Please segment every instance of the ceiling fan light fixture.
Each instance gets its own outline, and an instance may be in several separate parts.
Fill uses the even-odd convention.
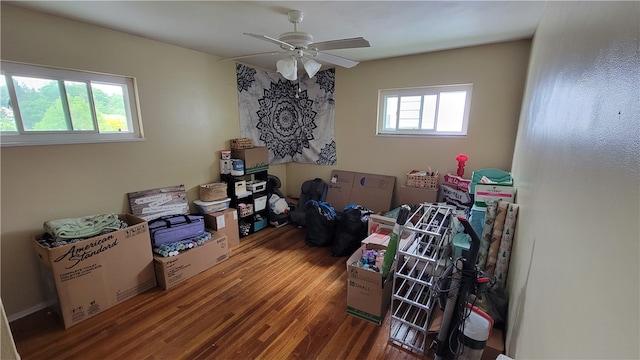
[[[312,59],[302,57],[301,61],[309,77],[309,78],[313,78],[318,71],[320,70],[321,66],[321,64],[317,62]]]
[[[309,78],[314,77],[316,73],[321,69],[321,64],[311,59],[316,59],[323,64],[337,65],[342,67],[349,68],[356,66],[359,62],[349,59],[323,52],[327,50],[370,47],[369,42],[361,37],[347,38],[331,40],[319,42],[314,42],[314,37],[310,34],[306,32],[298,30],[298,26],[302,21],[304,17],[304,12],[297,10],[292,10],[287,13],[288,21],[293,24],[293,31],[283,33],[277,38],[265,35],[250,33],[246,32],[243,34],[278,45],[283,51],[253,54],[237,56],[220,60],[228,60],[245,58],[264,55],[287,54],[284,59],[278,60],[276,66],[278,74],[279,73],[288,80],[297,80],[297,60],[301,61]],[[291,57],[291,59],[286,59],[286,57]]]
[[[292,57],[287,58],[278,60],[276,64],[277,72],[281,73],[284,78],[288,80],[292,80],[292,81],[297,79],[297,60]]]

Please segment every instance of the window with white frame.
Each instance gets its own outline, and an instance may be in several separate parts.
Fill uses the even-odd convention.
[[[409,135],[420,136],[424,135],[447,136],[466,136],[467,130],[472,90],[472,84],[461,84],[399,89],[379,90],[379,103],[377,135]]]
[[[135,79],[130,77],[46,67],[12,62],[2,61],[0,79],[0,142],[2,146],[41,145],[133,141],[143,139],[137,97]]]

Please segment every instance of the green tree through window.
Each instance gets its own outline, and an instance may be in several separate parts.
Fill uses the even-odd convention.
[[[53,144],[116,141],[127,141],[141,139],[142,135],[135,93],[135,79],[120,76],[45,67],[2,61],[2,74],[0,80],[0,132],[2,146],[37,144]]]

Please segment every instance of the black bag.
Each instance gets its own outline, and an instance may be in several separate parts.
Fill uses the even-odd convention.
[[[199,215],[168,215],[152,220],[148,223],[152,246],[156,247],[199,236],[204,234],[205,228],[204,217]]]
[[[319,201],[311,200],[306,203],[305,208],[306,230],[305,243],[309,246],[316,246],[320,247],[331,246],[335,237],[336,221],[336,212],[329,204]]]
[[[367,209],[360,205],[351,204],[345,207],[343,213],[337,217],[336,236],[331,251],[332,255],[337,257],[350,255],[358,249],[362,240],[366,238],[367,234],[369,215],[374,213],[372,210]]]
[[[290,217],[291,222],[299,227],[304,227],[306,222],[305,215],[306,210],[305,206],[309,200],[313,200],[323,202],[325,201],[328,189],[328,184],[320,178],[316,178],[314,179],[303,182],[300,195],[297,206],[290,206],[289,219]]]

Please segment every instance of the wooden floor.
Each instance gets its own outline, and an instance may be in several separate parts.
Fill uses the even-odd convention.
[[[329,248],[312,248],[304,245],[305,230],[287,225],[280,228],[269,228],[245,238],[232,251],[229,259],[167,291],[157,287],[126,301],[66,330],[56,315],[46,309],[10,323],[19,354],[26,360],[47,359],[390,359],[425,359],[433,356],[412,353],[388,342],[389,314],[385,318],[385,323],[381,327],[346,314],[346,257],[331,257]]]

